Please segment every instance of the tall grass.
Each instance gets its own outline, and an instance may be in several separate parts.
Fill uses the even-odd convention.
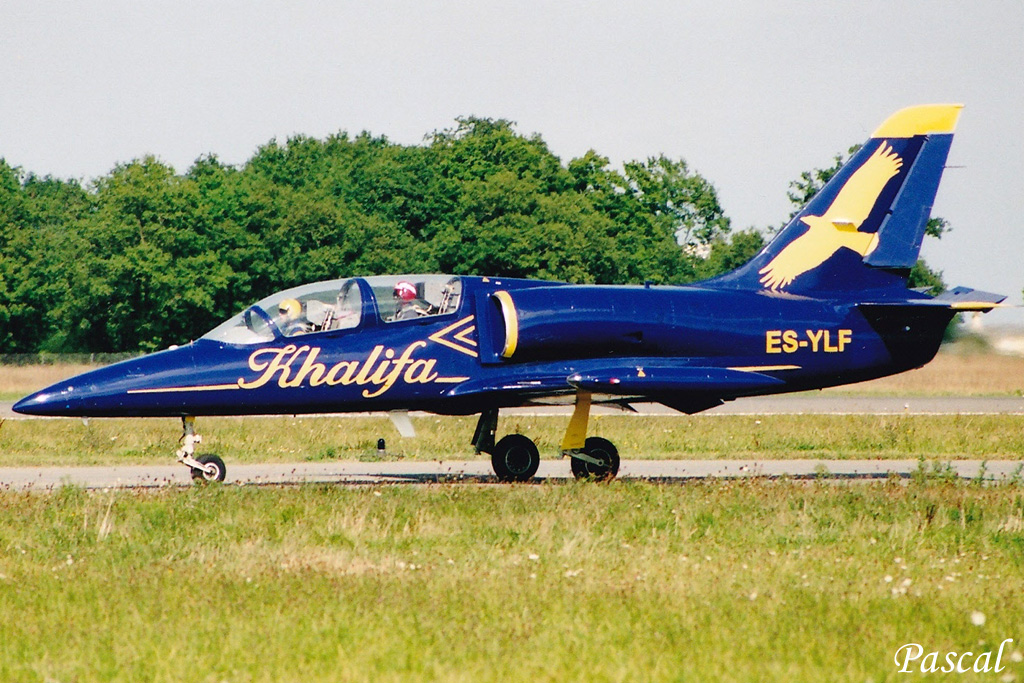
[[[220,486],[152,493],[63,490],[53,494],[6,493],[0,499],[0,681],[291,681],[384,680],[505,681],[534,680],[833,681],[898,680],[893,653],[907,641],[944,651],[995,649],[1007,637],[1016,641],[1002,661],[1010,675],[1023,676],[1020,596],[1024,587],[1024,499],[1019,488],[940,483],[855,485],[751,481],[672,486],[637,483],[485,486],[237,488]],[[975,611],[986,616],[981,627],[971,621]]]

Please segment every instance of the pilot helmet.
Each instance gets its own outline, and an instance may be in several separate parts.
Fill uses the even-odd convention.
[[[411,301],[417,298],[416,288],[412,283],[405,281],[399,281],[394,288],[394,298],[404,301]]]
[[[289,299],[282,300],[279,305],[279,311],[280,315],[288,319],[298,318],[301,313],[301,305],[299,301],[293,298],[287,298]]]

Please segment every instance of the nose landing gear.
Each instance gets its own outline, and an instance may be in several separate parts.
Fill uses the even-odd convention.
[[[180,440],[182,446],[176,452],[177,460],[190,468],[192,479],[196,481],[211,481],[224,482],[226,474],[226,468],[224,462],[219,456],[211,454],[205,454],[194,457],[195,445],[202,442],[202,437],[195,432],[195,418],[191,416],[182,416],[183,434]]]
[[[212,481],[223,482],[226,474],[226,468],[224,462],[219,456],[212,454],[204,454],[197,457],[196,460],[200,466],[191,468],[191,476],[194,481]]]

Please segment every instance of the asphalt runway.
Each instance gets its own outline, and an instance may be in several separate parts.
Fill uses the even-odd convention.
[[[353,462],[247,465],[227,463],[227,484],[234,485],[291,485],[315,483],[350,485],[469,483],[487,484],[496,483],[488,460],[466,461],[417,461]],[[849,481],[912,477],[922,465],[918,460],[801,460],[639,460],[622,462],[618,478],[673,483],[722,478],[735,479],[757,477]],[[84,467],[0,468],[0,490],[27,490],[44,491],[69,485],[92,489],[143,488],[192,486],[188,469],[180,465],[144,465],[140,466]],[[993,461],[962,460],[928,466],[967,479],[983,477],[989,481],[1003,481],[1024,476],[1024,461],[1008,460]],[[534,482],[563,481],[572,479],[567,459],[543,460]]]

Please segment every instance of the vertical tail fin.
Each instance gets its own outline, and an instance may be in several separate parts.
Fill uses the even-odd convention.
[[[715,286],[809,294],[905,287],[909,271],[916,261],[962,105],[939,104],[910,107],[894,113],[874,132],[865,144],[758,255],[744,266],[709,283]]]

